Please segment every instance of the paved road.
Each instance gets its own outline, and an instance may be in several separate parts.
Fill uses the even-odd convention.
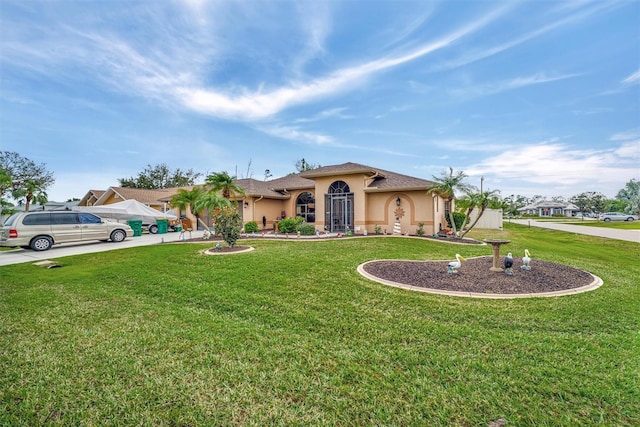
[[[536,227],[557,230],[580,234],[613,239],[622,240],[640,243],[640,230],[627,230],[598,227],[592,227],[585,225],[576,225],[552,222],[548,222],[522,219],[511,219],[510,222],[525,225],[529,225],[532,227]]]
[[[100,242],[96,241],[79,243],[71,243],[55,245],[49,250],[41,252],[31,251],[33,250],[18,249],[7,251],[0,251],[0,266],[14,264],[47,260],[78,254],[100,252],[125,248],[148,245],[175,242],[180,240],[180,233],[173,232],[165,234],[144,234],[141,236],[128,238],[124,241],[119,243],[109,242]],[[196,238],[202,237],[202,231],[193,231],[190,236],[188,231],[185,236]]]

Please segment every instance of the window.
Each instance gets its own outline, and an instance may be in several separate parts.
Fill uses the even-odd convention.
[[[58,214],[51,214],[51,225],[58,225],[75,224],[79,223],[78,213],[62,213]]]
[[[46,214],[30,214],[25,216],[22,221],[23,225],[49,225],[50,223],[50,216],[52,216],[48,213]]]
[[[102,222],[101,218],[89,213],[80,213],[80,219],[81,223],[86,224],[98,224]]]
[[[343,181],[334,181],[336,182],[332,183],[329,189],[329,194],[342,194],[349,193],[350,191],[348,184],[347,184]]]
[[[315,198],[312,193],[306,192],[302,192],[296,200],[296,215],[304,218],[305,222],[310,223],[315,223]]]

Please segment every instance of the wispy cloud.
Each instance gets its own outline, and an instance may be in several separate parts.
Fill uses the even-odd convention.
[[[465,98],[492,95],[506,91],[513,90],[529,86],[543,84],[563,80],[579,76],[582,74],[547,75],[544,73],[538,73],[533,75],[513,78],[496,82],[472,85],[470,85],[460,88],[452,89],[448,92],[455,96]]]
[[[295,123],[302,123],[315,122],[323,120],[332,118],[343,119],[351,119],[355,117],[354,115],[344,114],[343,112],[348,109],[345,107],[339,107],[322,111],[314,116],[306,118],[299,118],[292,121]]]
[[[623,84],[635,84],[640,83],[640,70],[633,73],[627,77],[623,80],[622,81]]]
[[[545,35],[554,30],[568,26],[576,22],[592,16],[600,15],[607,9],[618,6],[611,2],[595,2],[597,3],[585,2],[589,6],[584,9],[540,27],[523,35],[513,37],[508,42],[493,46],[487,46],[480,48],[465,51],[462,55],[455,59],[438,63],[432,67],[432,71],[438,71],[456,68],[493,56],[518,46],[526,42]],[[575,7],[583,6],[577,2],[570,6],[570,11],[574,12]]]

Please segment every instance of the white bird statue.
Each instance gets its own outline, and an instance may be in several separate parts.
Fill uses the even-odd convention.
[[[513,274],[513,268],[512,270],[513,264],[513,257],[511,252],[509,252],[505,258],[504,260],[505,272],[508,276]]]
[[[525,255],[522,259],[523,264],[521,267],[521,269],[526,270],[530,270],[531,268],[530,266],[531,260],[530,254],[528,250],[529,249],[525,249]]]
[[[454,274],[458,272],[457,270],[461,267],[463,261],[467,260],[459,254],[456,254],[456,261],[452,261],[448,263],[448,273],[450,274]]]

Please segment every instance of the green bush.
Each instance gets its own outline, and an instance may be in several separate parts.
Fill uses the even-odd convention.
[[[295,218],[287,218],[283,219],[278,222],[278,229],[283,233],[292,233],[296,232],[298,227],[303,221],[303,217],[297,217]]]
[[[242,226],[242,217],[236,208],[230,207],[226,207],[217,210],[213,216],[217,232],[218,230],[224,241],[232,248],[240,237]]]
[[[254,233],[259,231],[258,225],[257,222],[253,221],[249,221],[251,222],[247,222],[244,227],[246,233]]]
[[[381,234],[382,234],[382,230],[380,226],[376,225],[374,227],[374,234],[378,235]]]
[[[465,214],[458,212],[453,212],[454,222],[455,220],[456,229],[459,231],[467,216]],[[450,222],[450,218],[448,214],[446,217],[447,225],[449,228],[453,228]]]
[[[304,223],[299,225],[297,229],[300,234],[304,236],[311,236],[315,234],[315,226],[312,224]]]
[[[423,236],[425,232],[424,231],[424,224],[425,223],[421,222],[419,223],[418,224],[418,229],[416,230],[416,234],[419,236]]]

